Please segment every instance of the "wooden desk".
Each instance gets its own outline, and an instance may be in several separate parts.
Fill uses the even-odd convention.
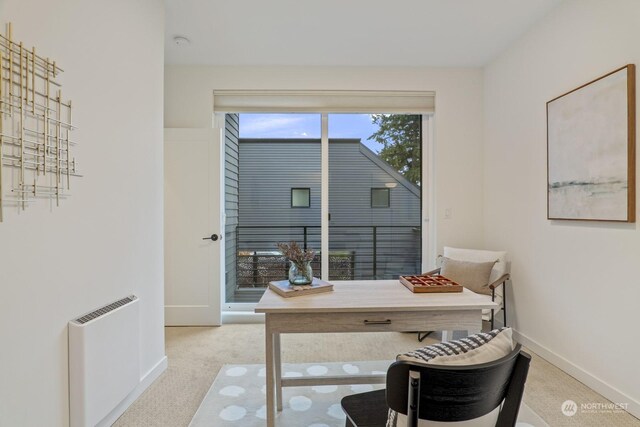
[[[384,375],[331,376],[290,378],[281,379],[280,333],[370,332],[444,331],[467,330],[471,333],[480,332],[482,325],[482,310],[497,308],[496,304],[466,289],[461,293],[413,294],[397,280],[333,281],[335,291],[289,298],[284,298],[267,289],[254,311],[265,314],[267,427],[275,427],[275,408],[282,411],[282,387],[291,386],[359,384],[384,383]],[[421,346],[416,341],[416,348]]]

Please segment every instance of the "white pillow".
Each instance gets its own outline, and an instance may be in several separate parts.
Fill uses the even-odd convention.
[[[511,353],[515,347],[512,336],[512,328],[501,328],[485,333],[480,333],[458,340],[450,341],[445,344],[438,343],[403,354],[397,356],[395,360],[438,365],[472,365],[485,363],[497,360]],[[474,427],[495,426],[501,407],[497,408],[481,417],[470,420],[454,422],[429,421],[420,419],[418,423],[418,427],[434,427],[438,426],[455,427]],[[386,427],[405,427],[407,422],[406,415],[390,410]]]
[[[489,279],[489,283],[492,283],[508,272],[508,266],[506,258],[507,254],[505,251],[490,251],[486,250],[464,249],[448,247],[444,247],[443,256],[449,258],[461,261],[476,262],[488,262],[497,261],[493,267]]]
[[[489,287],[489,283],[490,274],[497,260],[486,262],[475,262],[463,261],[444,257],[442,263],[440,274],[474,292],[487,295],[491,295],[491,290]]]

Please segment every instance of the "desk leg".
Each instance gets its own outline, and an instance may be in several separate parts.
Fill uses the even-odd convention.
[[[266,401],[267,423],[267,427],[275,427],[275,407],[274,396],[275,386],[274,357],[274,334],[271,332],[269,314],[265,314],[266,358]]]
[[[282,411],[282,386],[281,381],[282,375],[281,354],[280,337],[280,333],[273,333],[274,354],[275,376],[275,381],[276,405],[277,411]]]
[[[441,342],[449,341],[453,334],[453,331],[443,330],[441,334],[442,335]]]
[[[478,317],[478,321],[476,323],[476,327],[474,328],[472,328],[467,331],[468,335],[471,335],[476,334],[482,332],[482,312],[481,310]]]

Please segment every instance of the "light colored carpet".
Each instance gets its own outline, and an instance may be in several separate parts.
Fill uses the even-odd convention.
[[[183,427],[188,425],[221,368],[226,364],[253,364],[264,363],[264,324],[239,324],[216,327],[176,327],[166,328],[166,350],[169,366],[166,372],[153,384],[144,393],[115,424],[116,427]],[[578,403],[607,402],[603,397],[536,355],[532,353],[532,362],[525,391],[524,402],[551,426],[583,426],[587,427],[616,426],[640,426],[640,421],[626,413],[598,414],[587,414],[579,413],[572,417],[563,416],[560,405],[566,400],[571,399]],[[391,333],[345,334],[288,334],[282,336],[283,362],[331,362],[367,360],[391,360],[398,354],[437,341],[440,335],[434,334],[421,344],[416,341],[416,334]]]
[[[265,391],[265,365],[255,364],[253,365],[224,365],[191,422],[190,427],[232,427],[240,425],[244,427],[264,427],[266,418]],[[283,411],[277,414],[276,424],[280,427],[343,427],[345,423],[345,415],[341,408],[340,402],[343,396],[382,388],[385,385],[374,385],[291,387],[283,388]],[[384,373],[392,361],[370,361],[350,363],[283,364],[283,377],[299,377],[308,375],[374,374]],[[517,427],[547,427],[549,426],[523,403],[520,412]]]

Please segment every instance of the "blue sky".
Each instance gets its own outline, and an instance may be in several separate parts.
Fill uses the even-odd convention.
[[[240,138],[321,138],[321,114],[240,114]],[[377,154],[383,146],[375,141],[366,140],[368,137],[378,130],[378,126],[372,124],[371,114],[329,114],[329,138],[360,138],[364,144]]]

